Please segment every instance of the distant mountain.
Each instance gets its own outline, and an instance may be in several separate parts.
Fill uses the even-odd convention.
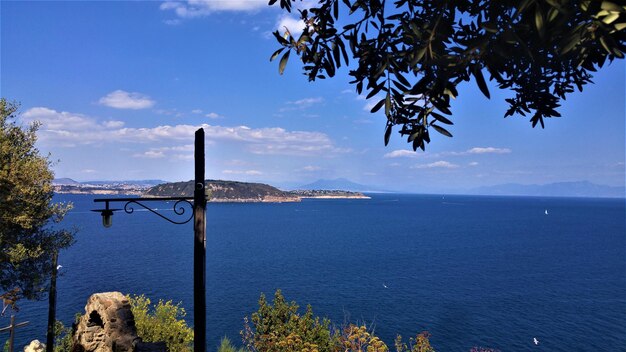
[[[359,184],[351,181],[344,178],[338,178],[336,179],[321,179],[309,184],[303,185],[296,188],[302,190],[339,190],[359,192],[387,192],[379,188],[366,185]]]
[[[55,177],[52,182],[53,185],[78,185],[81,183],[69,178],[60,178],[56,179]]]
[[[531,196],[577,197],[598,197],[621,198],[626,197],[626,191],[625,187],[616,187],[596,184],[586,181],[580,181],[576,182],[562,182],[539,185],[506,184],[491,186],[481,187],[470,190],[468,194],[487,195],[508,195]]]

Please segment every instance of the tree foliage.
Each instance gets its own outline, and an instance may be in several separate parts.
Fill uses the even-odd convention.
[[[0,292],[5,305],[9,304],[16,308],[15,303],[19,298],[38,299],[42,298],[48,290],[50,275],[52,271],[52,254],[71,245],[73,241],[73,231],[55,229],[53,224],[61,221],[69,206],[65,204],[52,202],[53,193],[52,186],[53,174],[50,169],[51,163],[48,156],[42,156],[35,145],[37,140],[36,133],[38,127],[36,123],[24,128],[14,122],[19,105],[2,99],[0,101]]]
[[[321,319],[313,315],[312,308],[308,305],[303,315],[298,313],[299,306],[294,302],[287,302],[281,292],[277,290],[274,296],[273,304],[270,304],[262,293],[259,302],[259,310],[251,315],[251,326],[246,317],[244,327],[241,333],[247,351],[261,352],[390,352],[389,347],[369,329],[363,324],[358,325],[350,324],[338,329],[327,319]],[[434,349],[430,346],[428,333],[424,332],[417,335],[416,339],[410,339],[408,345],[402,342],[402,338],[398,336],[395,342],[396,352],[434,352]]]
[[[254,328],[251,327],[246,319],[242,335],[245,345],[250,351],[275,352],[299,351],[303,352],[326,351],[334,351],[338,341],[337,336],[331,333],[329,320],[313,316],[312,309],[309,305],[303,315],[298,314],[298,305],[294,302],[287,302],[281,292],[277,290],[274,296],[273,305],[268,302],[263,293],[260,298],[258,311],[252,314],[251,319]]]
[[[151,305],[151,300],[143,295],[138,296],[128,296],[135,321],[138,336],[145,342],[165,342],[169,352],[188,352],[192,350],[193,344],[193,329],[188,327],[184,319],[186,315],[184,308],[180,307],[180,303],[174,305],[171,300],[165,302],[161,300],[154,306]]]
[[[338,68],[349,63],[349,55],[357,61],[348,71],[358,94],[366,94],[367,99],[378,99],[371,112],[383,110],[387,119],[384,142],[388,143],[394,125],[400,126],[399,133],[407,138],[415,150],[430,142],[430,131],[434,130],[448,137],[453,136],[443,125],[452,125],[450,101],[458,96],[458,84],[473,80],[484,95],[490,97],[487,79],[494,81],[498,88],[512,90],[514,95],[506,100],[509,106],[504,116],[529,115],[533,127],[539,124],[544,128],[544,119],[561,116],[557,109],[564,98],[576,88],[581,91],[584,85],[591,82],[591,73],[616,58],[623,58],[626,51],[626,6],[621,2],[584,0],[481,0],[477,1],[407,0],[319,0],[315,7],[298,11],[306,26],[300,36],[295,39],[289,31],[273,33],[281,47],[271,56],[272,61],[280,56],[279,70],[282,74],[292,51],[301,58],[305,75],[312,81],[334,76]],[[280,7],[291,13],[295,0],[280,0]],[[279,0],[269,0],[270,6]]]

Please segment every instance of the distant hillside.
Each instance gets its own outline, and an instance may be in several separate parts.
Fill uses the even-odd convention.
[[[52,182],[53,185],[78,185],[81,183],[69,178],[60,178],[56,179],[55,177]]]
[[[344,178],[338,178],[336,179],[321,179],[312,183],[297,187],[297,189],[304,190],[339,190],[359,192],[385,192],[385,191],[376,187],[369,186],[356,183],[351,181]]]
[[[211,191],[211,202],[295,202],[300,201],[299,197],[289,194],[269,185],[257,183],[249,183],[233,181],[213,180],[206,180],[205,183],[207,189]],[[175,197],[192,197],[194,192],[194,181],[167,183],[152,187],[143,193],[144,196],[162,197],[168,196]]]
[[[531,196],[577,197],[597,197],[624,198],[626,192],[624,187],[616,187],[596,184],[586,181],[581,181],[577,182],[563,182],[539,185],[506,184],[476,188],[469,191],[468,194],[493,195],[508,195]]]
[[[108,181],[104,180],[104,181],[99,180],[78,182],[70,178],[57,178],[52,181],[52,185],[68,185],[75,186],[82,185],[105,186],[134,185],[132,186],[142,186],[147,187],[165,183],[168,181],[160,180],[134,180]]]
[[[133,180],[111,181],[90,181],[80,182],[81,184],[98,185],[133,185],[150,186],[154,186],[160,184],[166,183],[167,181],[155,179],[151,179],[147,180]]]

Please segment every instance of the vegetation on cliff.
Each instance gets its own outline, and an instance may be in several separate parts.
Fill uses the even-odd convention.
[[[175,304],[170,300],[166,302],[159,300],[158,304],[151,304],[151,300],[143,295],[138,296],[127,296],[129,300],[137,329],[137,335],[141,338],[143,342],[165,342],[169,352],[187,352],[192,350],[193,342],[193,329],[188,326],[184,319],[186,315],[184,308],[180,307],[181,303]]]
[[[286,201],[299,201],[298,198],[276,188],[265,184],[257,183],[250,183],[234,181],[214,180],[205,180],[205,189],[211,193],[211,201],[215,202],[228,201],[234,202],[243,201],[269,201],[273,202]],[[163,196],[182,197],[192,197],[194,190],[194,182],[192,181],[161,184],[153,187],[144,192],[144,196],[150,196],[159,197]]]
[[[281,292],[276,290],[272,304],[268,302],[263,294],[259,297],[259,310],[251,315],[251,325],[246,317],[244,328],[241,333],[246,350],[256,352],[346,352],[386,352],[390,351],[389,347],[369,329],[363,324],[348,324],[341,327],[334,326],[327,318],[321,319],[313,314],[311,306],[307,306],[304,314],[298,313],[299,307],[295,302],[287,302]],[[394,343],[396,352],[434,352],[429,341],[429,336],[428,332],[422,332],[414,338],[409,339],[408,343],[403,342],[402,337],[398,335]]]

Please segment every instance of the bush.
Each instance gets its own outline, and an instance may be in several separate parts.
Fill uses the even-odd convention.
[[[350,324],[341,329],[335,328],[328,319],[321,319],[313,315],[312,309],[308,305],[304,314],[300,315],[298,311],[298,305],[294,302],[287,303],[280,290],[277,290],[274,296],[273,304],[268,303],[264,295],[259,298],[259,310],[251,315],[251,326],[247,318],[244,319],[244,328],[241,332],[245,346],[249,351],[258,352],[390,352],[389,347],[369,329],[364,324],[358,325]],[[408,345],[402,342],[402,338],[398,336],[395,342],[396,352],[434,352],[429,341],[429,335],[426,331],[410,339]]]
[[[165,342],[169,352],[187,352],[192,350],[193,344],[193,329],[188,326],[184,319],[186,315],[184,308],[180,307],[181,303],[173,304],[171,300],[165,302],[161,299],[156,306],[152,307],[150,299],[142,295],[138,296],[127,296],[131,305],[131,310],[134,316],[138,336],[145,342]]]
[[[251,315],[251,321],[255,328],[249,325],[247,317],[245,320],[244,329],[241,333],[246,347],[251,351],[268,352],[335,352],[339,346],[339,335],[335,332],[331,332],[329,319],[321,319],[313,315],[312,309],[309,305],[303,315],[298,314],[298,305],[294,302],[287,303],[280,290],[277,290],[274,296],[273,305],[267,302],[264,294],[259,298],[259,310]]]
[[[73,331],[72,327],[65,327],[61,321],[57,320],[55,323],[54,332],[55,337],[54,352],[72,352],[72,337]],[[79,319],[80,315],[79,313],[76,318],[76,322]]]
[[[246,351],[242,348],[237,349],[232,343],[228,337],[223,337],[221,341],[220,347],[218,348],[218,352],[244,352]]]

